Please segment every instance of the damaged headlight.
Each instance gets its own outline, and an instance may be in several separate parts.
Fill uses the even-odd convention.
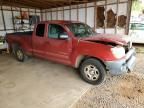
[[[114,56],[115,57],[118,59],[124,57],[125,55],[125,49],[121,46],[118,46],[111,48],[112,53]]]

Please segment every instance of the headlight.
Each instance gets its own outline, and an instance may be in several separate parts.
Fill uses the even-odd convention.
[[[123,57],[124,55],[125,57],[125,49],[123,47],[119,46],[112,48],[111,49],[112,53],[117,59],[118,57],[118,59]]]

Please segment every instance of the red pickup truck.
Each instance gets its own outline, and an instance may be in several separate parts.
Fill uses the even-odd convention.
[[[45,21],[39,23],[35,26],[34,31],[26,32],[19,32],[8,34],[7,33],[6,40],[8,43],[10,51],[14,54],[17,59],[17,60],[22,62],[29,56],[33,56],[42,58],[54,61],[77,68],[78,68],[81,76],[86,82],[93,84],[99,84],[104,81],[105,78],[107,73],[109,73],[112,75],[119,75],[125,73],[126,73],[132,70],[134,66],[136,58],[135,55],[135,50],[132,46],[130,42],[126,41],[119,36],[110,34],[99,34],[94,31],[94,30],[84,23],[72,21]]]

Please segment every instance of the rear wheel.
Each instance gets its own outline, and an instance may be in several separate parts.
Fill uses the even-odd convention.
[[[27,58],[27,57],[24,52],[20,47],[16,47],[14,50],[14,54],[17,60],[21,62],[24,62]]]
[[[96,85],[100,84],[101,83],[105,80],[106,71],[104,66],[99,60],[95,59],[91,59],[93,58],[89,59],[88,59],[83,62],[80,67],[80,72],[82,79],[91,84]]]

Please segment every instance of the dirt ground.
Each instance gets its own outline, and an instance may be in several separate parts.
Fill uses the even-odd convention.
[[[76,104],[74,104],[73,108],[144,108],[144,53],[138,53],[137,56],[137,61],[136,66],[133,72],[122,76],[116,76],[112,77],[108,76],[108,77],[104,83],[102,85],[94,86],[88,91],[78,100]]]

